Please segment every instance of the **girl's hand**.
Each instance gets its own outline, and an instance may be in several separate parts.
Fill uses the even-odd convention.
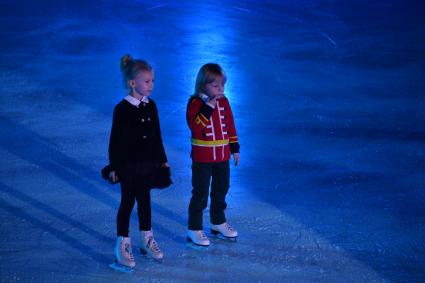
[[[169,162],[166,162],[162,164],[161,167],[168,168],[170,168],[169,164],[167,163]]]
[[[117,171],[111,171],[109,175],[109,179],[114,183],[118,181],[118,176],[116,172]]]
[[[240,154],[238,153],[233,153],[233,157],[235,165],[236,167],[239,163],[240,159]]]

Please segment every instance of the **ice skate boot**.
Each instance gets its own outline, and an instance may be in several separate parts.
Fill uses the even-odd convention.
[[[151,257],[160,262],[161,262],[164,256],[153,236],[153,234],[152,230],[148,231],[141,231],[142,243],[142,247],[141,245],[140,252],[144,255],[149,254]]]
[[[119,236],[117,240],[114,252],[115,254],[115,262],[109,265],[113,268],[120,271],[129,273],[133,271],[135,266],[135,262],[134,257],[132,251],[131,241],[129,237],[125,237]]]
[[[187,246],[200,250],[207,248],[210,244],[210,242],[208,238],[205,234],[203,230],[188,230],[187,235],[187,242],[188,240]]]
[[[227,239],[235,241],[238,235],[237,231],[227,223],[225,222],[219,225],[212,225],[211,228],[211,232],[213,235],[223,239]]]

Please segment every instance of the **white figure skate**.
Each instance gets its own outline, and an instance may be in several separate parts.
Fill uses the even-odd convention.
[[[110,263],[110,267],[119,271],[130,273],[134,270],[135,264],[135,260],[132,251],[131,240],[129,237],[125,237],[119,236],[117,240],[114,251],[115,255],[115,262],[111,264]]]
[[[238,235],[238,232],[232,227],[227,223],[225,222],[219,225],[212,225],[211,228],[211,233],[215,236],[219,238],[224,239],[235,241]]]
[[[203,230],[188,230],[187,235],[187,242],[188,240],[187,246],[198,250],[207,249],[210,244],[210,242],[208,238],[205,234]]]
[[[148,231],[141,231],[142,243],[142,247],[141,245],[140,252],[144,255],[149,254],[151,257],[160,262],[161,262],[164,256],[153,236],[153,234],[152,230]]]

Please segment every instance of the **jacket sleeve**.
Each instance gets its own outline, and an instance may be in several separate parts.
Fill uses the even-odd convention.
[[[119,168],[121,161],[121,157],[122,155],[121,150],[123,147],[121,140],[122,134],[122,130],[124,117],[122,112],[117,105],[114,109],[110,136],[109,147],[109,159],[111,171],[115,171]]]
[[[158,110],[156,104],[152,101],[154,109],[154,115],[155,115],[154,119],[155,123],[154,127],[155,135],[156,135],[158,139],[157,148],[159,159],[159,160],[161,163],[162,164],[167,162],[167,159],[163,143],[162,138],[160,126]]]
[[[206,104],[200,99],[196,97],[189,99],[187,106],[186,117],[188,125],[192,132],[192,137],[194,133],[200,133],[207,125],[212,114],[214,109]]]
[[[227,106],[226,113],[228,116],[229,127],[228,130],[230,149],[231,153],[239,153],[240,151],[240,147],[236,130],[235,122],[234,121],[233,114],[230,105],[226,97]]]

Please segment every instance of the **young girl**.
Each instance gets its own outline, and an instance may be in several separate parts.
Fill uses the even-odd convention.
[[[151,209],[150,190],[147,181],[157,166],[169,167],[162,140],[157,107],[154,101],[150,97],[154,82],[154,73],[152,68],[146,61],[133,59],[128,55],[124,55],[121,59],[121,70],[123,74],[125,84],[129,91],[128,95],[116,105],[114,109],[109,148],[109,158],[111,169],[110,178],[112,182],[121,181],[121,201],[117,216],[117,240],[115,248],[115,254],[116,262],[132,269],[135,265],[129,233],[129,226],[130,216],[136,200],[138,205],[137,209],[139,220],[139,228],[142,240],[141,253],[148,254],[158,261],[162,259],[163,255],[154,238],[151,227]]]
[[[239,145],[231,108],[228,100],[224,95],[224,86],[227,78],[219,64],[209,63],[201,67],[198,73],[195,88],[195,93],[190,97],[187,107],[187,122],[191,132],[191,139],[192,149],[191,153],[192,163],[192,196],[189,206],[189,215],[187,239],[191,243],[202,246],[209,246],[210,242],[203,230],[203,211],[207,206],[210,183],[211,181],[211,201],[210,210],[211,232],[215,235],[219,234],[228,238],[236,238],[238,234],[226,221],[224,210],[227,206],[225,200],[229,187],[230,172],[229,165],[230,156],[232,153],[236,166],[239,162]]]

